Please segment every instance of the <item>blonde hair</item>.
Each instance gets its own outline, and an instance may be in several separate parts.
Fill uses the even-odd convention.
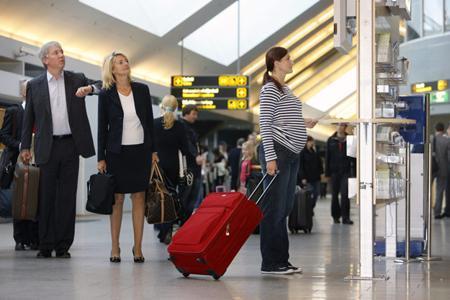
[[[176,98],[172,95],[167,95],[165,96],[164,96],[161,103],[161,107],[163,114],[163,125],[164,129],[169,129],[173,127],[175,120],[175,112],[178,106],[178,103]]]
[[[243,149],[247,150],[251,155],[251,158],[254,158],[256,155],[256,149],[255,144],[251,141],[247,141],[243,143],[242,148]]]
[[[113,52],[106,57],[105,57],[102,70],[102,80],[103,82],[102,87],[105,89],[110,89],[116,82],[115,75],[114,77],[113,71],[114,59],[119,55],[124,57],[128,60],[127,56],[124,54],[120,52],[113,51]],[[128,81],[131,82],[131,71],[128,75]]]

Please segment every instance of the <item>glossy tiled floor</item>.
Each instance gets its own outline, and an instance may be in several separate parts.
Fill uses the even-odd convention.
[[[329,216],[329,200],[321,200],[317,207],[313,235],[300,234],[291,236],[291,262],[304,268],[304,274],[280,276],[263,276],[259,273],[260,257],[258,236],[252,236],[245,245],[224,276],[218,282],[208,277],[196,276],[184,279],[167,260],[165,246],[157,242],[152,226],[146,226],[144,247],[145,263],[140,265],[133,263],[131,254],[132,240],[130,215],[126,214],[123,221],[121,244],[122,254],[122,263],[112,265],[108,260],[110,248],[109,241],[108,218],[101,216],[81,217],[77,222],[76,240],[71,250],[72,256],[70,260],[51,259],[39,260],[35,258],[35,252],[13,252],[12,224],[0,224],[0,299],[207,299],[349,299],[450,299],[450,218],[434,222],[434,254],[442,256],[444,260],[439,262],[398,265],[387,259],[375,259],[376,274],[387,274],[391,278],[386,281],[345,281],[344,277],[357,271],[358,259],[358,233],[356,209],[352,209],[355,226],[333,225]]]

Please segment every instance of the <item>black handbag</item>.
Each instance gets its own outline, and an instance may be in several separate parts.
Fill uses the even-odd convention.
[[[6,148],[2,153],[1,157],[0,158],[0,188],[4,189],[8,189],[10,186],[12,182],[14,176],[15,164],[12,162],[15,158],[16,153],[12,151],[11,151]]]
[[[91,175],[89,180],[87,183],[87,197],[86,210],[98,214],[103,214],[108,215],[112,214],[112,208],[115,202],[114,198],[115,182],[113,174],[101,173],[97,174]]]
[[[178,209],[174,193],[170,192],[164,180],[158,165],[155,162],[152,166],[149,185],[146,191],[145,208],[145,215],[146,219],[149,224],[158,224],[172,222],[178,219],[177,211]]]

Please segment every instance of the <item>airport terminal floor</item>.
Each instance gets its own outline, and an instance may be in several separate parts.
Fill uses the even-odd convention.
[[[113,265],[108,261],[110,248],[109,221],[107,217],[97,215],[79,218],[76,224],[76,239],[71,249],[72,259],[35,259],[35,251],[15,252],[12,236],[12,224],[0,224],[0,299],[200,299],[341,299],[450,299],[450,239],[449,230],[450,218],[433,221],[433,254],[442,257],[442,261],[423,263],[395,264],[392,260],[375,259],[376,274],[386,274],[390,278],[386,281],[345,281],[344,277],[357,272],[358,258],[358,221],[357,208],[352,206],[352,219],[356,222],[353,226],[334,224],[329,216],[330,200],[320,199],[315,211],[313,234],[309,235],[302,234],[290,235],[291,263],[303,267],[303,274],[277,276],[260,274],[259,236],[252,235],[219,282],[205,276],[192,276],[186,279],[179,273],[167,259],[166,246],[158,242],[153,226],[146,225],[143,250],[146,260],[144,264],[133,263],[131,253],[132,243],[131,214],[124,214],[121,239],[122,263]]]

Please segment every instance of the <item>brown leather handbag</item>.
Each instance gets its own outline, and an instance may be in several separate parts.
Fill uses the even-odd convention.
[[[13,218],[17,220],[33,220],[36,218],[38,207],[39,181],[39,168],[31,165],[25,165],[22,163],[17,163],[14,174],[15,178],[15,187],[13,192],[12,213]]]
[[[151,171],[150,180],[149,185],[146,191],[145,210],[145,215],[146,219],[149,224],[155,224],[166,223],[174,221],[178,218],[177,214],[176,201],[173,194],[169,192],[158,165],[157,163],[153,163]]]

